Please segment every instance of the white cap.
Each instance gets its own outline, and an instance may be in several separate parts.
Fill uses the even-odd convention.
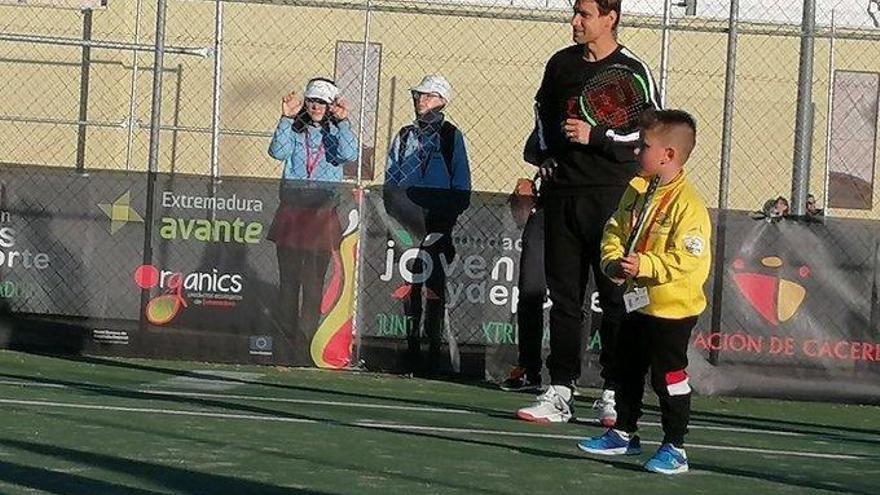
[[[311,99],[317,99],[323,101],[328,104],[332,103],[339,95],[339,89],[332,83],[323,79],[314,79],[309,81],[304,93],[304,98]]]
[[[411,91],[419,93],[435,93],[440,95],[448,103],[450,103],[452,98],[452,89],[450,84],[445,77],[438,75],[426,75],[418,85],[410,89]]]

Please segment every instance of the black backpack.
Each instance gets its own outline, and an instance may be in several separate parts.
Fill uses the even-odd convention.
[[[453,163],[455,143],[455,134],[457,129],[453,124],[444,119],[440,129],[440,151],[447,169],[448,176],[452,181],[453,171]],[[406,139],[409,132],[414,132],[414,125],[404,126],[399,132],[398,137],[399,144],[398,157],[400,160],[404,155],[406,144]]]

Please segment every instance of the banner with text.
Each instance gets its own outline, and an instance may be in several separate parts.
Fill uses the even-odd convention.
[[[150,189],[146,173],[94,172],[87,176],[60,169],[9,167],[0,172],[0,346],[26,349],[45,346],[64,335],[82,336],[77,351],[99,354],[346,368],[360,357],[368,369],[402,371],[421,366],[499,381],[517,360],[517,318],[523,213],[512,207],[506,195],[370,188],[359,194],[350,187],[230,177],[217,184],[203,177],[158,175]],[[880,401],[880,255],[877,222],[838,219],[757,221],[738,211],[717,215],[723,242],[706,288],[711,304],[699,320],[690,344],[690,370],[696,389],[703,393]],[[584,311],[582,384],[598,384],[599,300],[590,288]]]

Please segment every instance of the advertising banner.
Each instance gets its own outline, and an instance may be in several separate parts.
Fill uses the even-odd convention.
[[[113,355],[346,368],[363,362],[372,371],[455,373],[500,381],[516,362],[524,214],[510,205],[507,195],[368,188],[360,192],[352,186],[236,178],[215,182],[203,177],[157,174],[150,189],[146,173],[94,172],[86,176],[60,169],[11,167],[0,172],[0,343],[10,348],[45,348],[63,340],[66,351]],[[741,211],[712,216],[723,245],[713,245],[713,271],[705,288],[710,303],[693,332],[689,352],[692,383],[700,393],[847,399],[875,402],[880,398],[880,262],[877,222],[839,219],[756,221]],[[584,308],[582,385],[598,385],[600,301],[590,285]],[[552,300],[543,301],[544,325]],[[548,352],[548,330],[544,327],[543,352]]]

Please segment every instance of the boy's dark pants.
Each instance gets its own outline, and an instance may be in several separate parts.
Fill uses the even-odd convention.
[[[637,432],[637,422],[642,413],[642,403],[646,374],[650,368],[652,387],[659,400],[664,436],[663,443],[670,443],[678,447],[683,446],[690,413],[691,393],[685,370],[688,364],[687,350],[691,332],[698,320],[697,316],[680,319],[666,319],[635,312],[623,316],[618,337],[618,355],[621,373],[621,382],[616,394],[617,428],[628,433]]]

